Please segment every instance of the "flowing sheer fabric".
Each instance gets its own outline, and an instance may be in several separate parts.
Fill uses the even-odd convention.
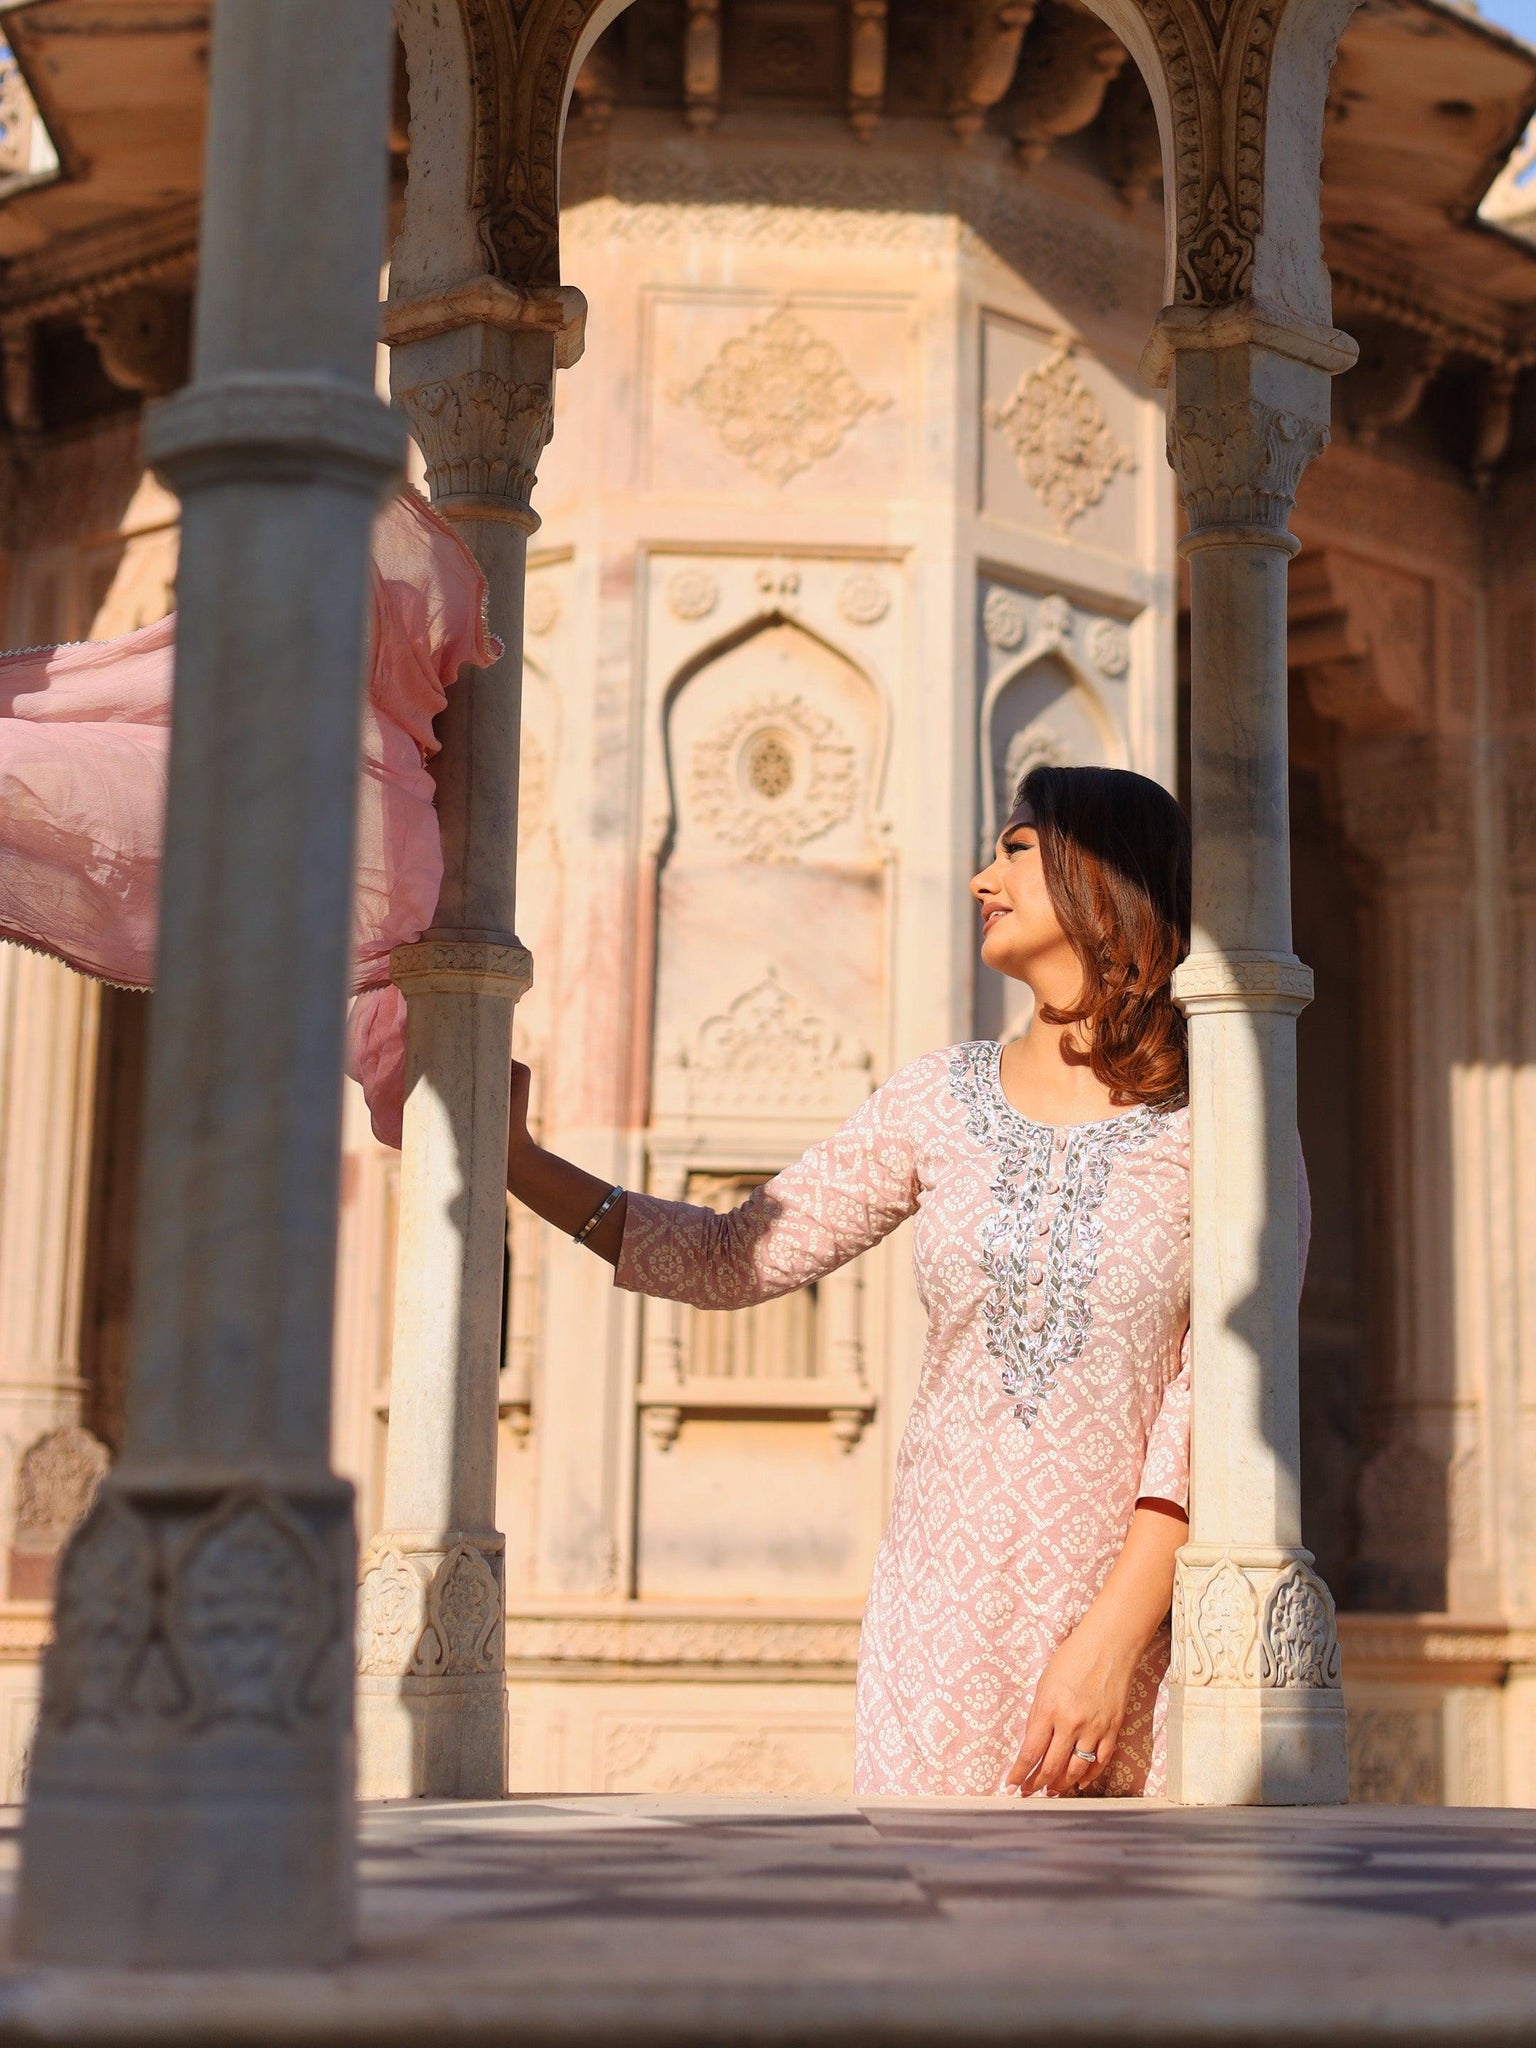
[[[153,986],[174,670],[175,615],[117,640],[35,649],[0,659],[0,936],[50,955],[83,973],[135,989]],[[373,532],[368,689],[362,719],[349,1070],[363,1085],[377,1136],[398,1146],[403,1112],[405,1006],[388,978],[390,949],[418,938],[434,912],[442,874],[441,846],[427,761],[438,747],[431,726],[461,665],[488,666],[503,650],[485,624],[486,583],[458,536],[412,492],[403,492],[382,511]]]

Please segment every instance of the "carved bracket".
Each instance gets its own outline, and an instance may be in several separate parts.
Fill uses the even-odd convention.
[[[854,133],[862,141],[871,140],[883,110],[886,90],[888,0],[850,0],[848,26],[848,117]]]
[[[1035,11],[1036,0],[969,0],[953,40],[955,64],[950,96],[950,121],[957,135],[965,141],[979,132],[989,110],[1003,98],[1013,82],[1023,38]]]

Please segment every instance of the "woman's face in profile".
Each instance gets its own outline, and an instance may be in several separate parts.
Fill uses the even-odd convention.
[[[1032,968],[1067,943],[1048,891],[1032,813],[1026,804],[1014,812],[999,835],[994,861],[974,878],[970,888],[982,915],[981,957],[983,964],[1014,979],[1029,980]]]

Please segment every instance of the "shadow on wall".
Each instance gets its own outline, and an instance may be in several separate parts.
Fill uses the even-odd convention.
[[[1360,906],[1337,827],[1325,811],[1320,778],[1315,771],[1297,767],[1291,777],[1294,950],[1314,970],[1316,994],[1298,1022],[1298,1122],[1314,1208],[1311,1243],[1300,1309],[1300,1404],[1303,1535],[1341,1606],[1360,1604],[1352,1568],[1358,1533],[1357,1495],[1368,1368],[1363,1255],[1365,1180],[1360,1086],[1359,935]]]

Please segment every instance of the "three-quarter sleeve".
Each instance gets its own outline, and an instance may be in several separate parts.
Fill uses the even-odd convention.
[[[1187,1509],[1189,1494],[1189,1447],[1191,1380],[1191,1339],[1187,1328],[1182,1341],[1179,1371],[1166,1387],[1161,1406],[1149,1434],[1136,1499],[1164,1500]],[[1298,1293],[1304,1280],[1310,1243],[1312,1212],[1309,1181],[1298,1135],[1297,1166]]]
[[[1186,1328],[1182,1340],[1179,1371],[1165,1388],[1161,1406],[1150,1430],[1136,1498],[1166,1501],[1187,1509],[1189,1496],[1190,1367],[1191,1355],[1190,1331]]]
[[[631,1291],[709,1309],[737,1309],[783,1296],[837,1269],[890,1233],[917,1208],[919,1187],[909,1111],[912,1069],[905,1069],[874,1094],[840,1129],[752,1193],[746,1202],[724,1215],[702,1207],[640,1193],[630,1193],[615,1284]]]

